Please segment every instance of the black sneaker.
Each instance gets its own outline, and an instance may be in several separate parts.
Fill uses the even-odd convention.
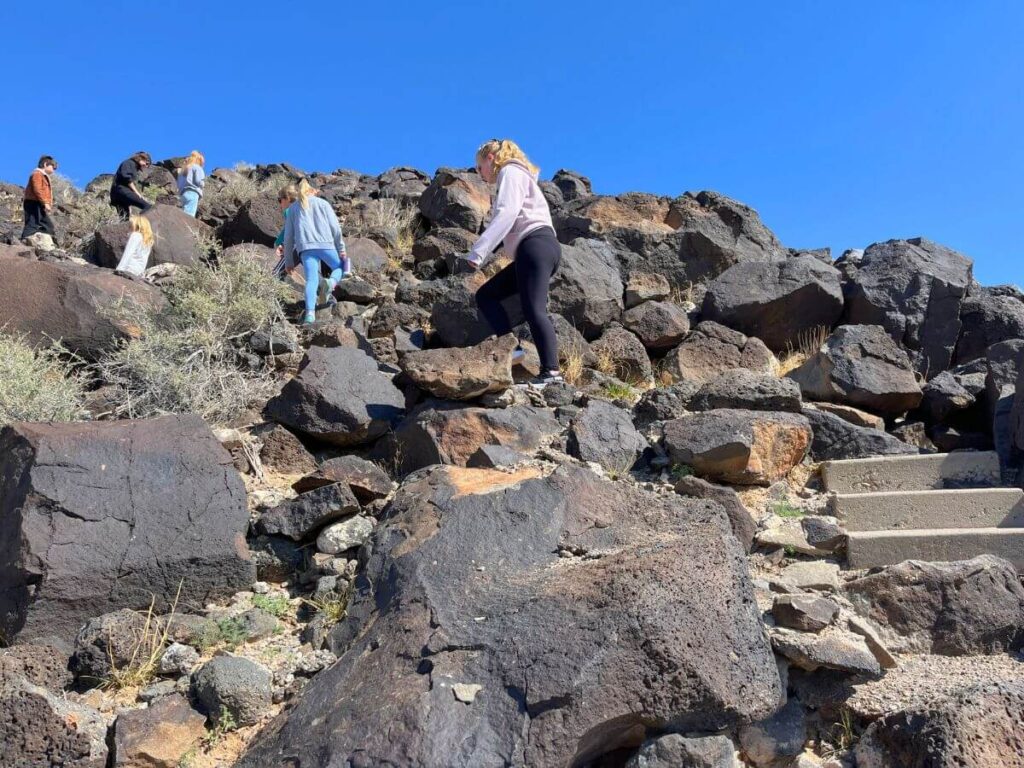
[[[549,385],[564,383],[564,378],[559,374],[543,373],[520,385],[532,390],[540,391]]]

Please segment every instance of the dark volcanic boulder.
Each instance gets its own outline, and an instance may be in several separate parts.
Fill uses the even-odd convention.
[[[585,461],[595,462],[605,469],[621,474],[631,468],[648,444],[635,428],[628,412],[604,400],[594,399],[573,420],[569,431],[568,446],[569,453]]]
[[[1024,645],[1024,590],[1011,563],[991,555],[983,555],[969,560],[946,562],[926,562],[910,560],[868,574],[845,585],[847,596],[871,619],[905,637],[913,652],[958,655],[1014,650]]]
[[[678,481],[673,489],[680,495],[713,501],[721,505],[725,511],[734,534],[746,552],[750,551],[757,528],[757,523],[743,504],[735,490],[726,486],[717,485],[694,476],[685,476]]]
[[[378,177],[379,197],[394,199],[405,205],[415,205],[430,183],[430,177],[417,169],[409,167],[395,167],[384,172]]]
[[[586,197],[592,195],[592,186],[589,178],[572,170],[559,169],[552,178],[552,182],[559,190],[564,201],[569,201]]]
[[[909,350],[915,369],[929,378],[950,367],[961,326],[960,315],[961,305],[971,280],[972,264],[970,259],[950,249],[922,238],[875,243],[866,249],[855,273],[847,286],[847,301],[844,322],[848,324],[880,325],[902,346]]]
[[[412,351],[400,356],[399,363],[406,376],[418,387],[436,397],[461,400],[469,400],[486,393],[502,391],[513,385],[511,370],[512,354],[517,344],[516,337],[510,333],[504,336],[488,339],[475,346],[467,348],[446,348]]]
[[[145,213],[151,225],[155,240],[148,264],[149,267],[165,263],[184,265],[195,264],[206,255],[203,241],[213,238],[213,230],[205,223],[186,214],[178,206],[158,204]],[[93,256],[95,263],[113,269],[121,258],[130,233],[127,222],[115,222],[101,227],[96,233]]]
[[[802,412],[811,424],[813,436],[810,452],[812,459],[816,461],[861,458],[884,455],[919,454],[920,450],[879,429],[859,426],[835,415],[806,405]]]
[[[55,695],[17,676],[0,679],[0,765],[9,768],[106,768],[108,755],[107,726],[102,715],[90,707],[70,702],[60,695]]]
[[[352,268],[356,275],[372,281],[384,271],[388,265],[388,259],[387,252],[376,242],[368,238],[350,237],[345,239],[347,257],[351,260]]]
[[[46,344],[58,339],[71,351],[92,361],[119,340],[139,332],[130,321],[112,316],[112,310],[123,299],[144,306],[161,306],[164,300],[159,290],[142,282],[129,280],[95,267],[69,263],[36,261],[20,257],[0,256],[0,326],[8,332],[26,335],[31,344]]]
[[[339,483],[348,486],[358,501],[365,503],[387,496],[392,489],[391,480],[378,465],[356,456],[347,455],[326,460],[313,474],[294,483],[293,488],[301,493],[325,485]]]
[[[266,404],[266,414],[276,421],[320,440],[341,446],[361,445],[378,438],[400,419],[404,411],[404,397],[386,374],[380,372],[375,361],[362,350],[346,347],[311,347],[301,365],[298,375],[286,384],[280,393]]]
[[[651,730],[711,731],[769,715],[779,704],[783,689],[757,613],[745,559],[717,505],[652,494],[624,484],[604,481],[584,469],[564,467],[547,476],[537,466],[511,472],[444,467],[413,475],[399,492],[366,546],[366,566],[344,624],[333,632],[333,644],[342,658],[305,687],[296,706],[261,733],[239,764],[240,768],[280,765],[413,765],[425,768],[496,765],[539,768],[586,764],[613,750],[639,746]]]
[[[413,411],[395,430],[393,456],[402,474],[434,464],[452,464],[463,466],[478,449],[485,445],[501,445],[517,451],[529,453],[550,442],[551,438],[562,431],[562,427],[548,410],[527,406],[517,406],[501,409],[474,407],[447,401],[428,400]]]
[[[8,639],[51,638],[68,645],[88,619],[121,608],[146,609],[155,597],[155,611],[166,611],[181,588],[178,609],[184,611],[247,587],[255,580],[255,569],[244,541],[249,519],[245,488],[226,451],[198,416],[168,416],[150,420],[60,424],[13,424],[0,433],[0,530],[7,532],[0,540],[0,632]]]
[[[777,377],[768,373],[758,373],[744,369],[734,369],[721,374],[703,384],[690,401],[690,410],[702,411],[725,408],[772,411],[801,412],[801,397],[799,387],[792,380]]]
[[[922,398],[922,391],[906,353],[878,325],[840,326],[828,339],[823,347],[787,376],[798,383],[805,398],[846,404],[883,414],[896,415],[917,407]]]
[[[699,476],[731,483],[767,485],[785,477],[793,467],[802,460],[811,443],[811,429],[803,415],[785,412],[768,412],[733,409],[719,409],[694,414],[667,422],[664,426],[664,444],[674,462],[691,466]]]
[[[1024,301],[1014,295],[1001,295],[986,288],[974,287],[961,304],[960,317],[962,327],[955,351],[955,363],[960,364],[984,357],[988,348],[994,344],[1008,340],[1024,338]]]
[[[419,199],[418,205],[421,213],[426,219],[438,227],[456,227],[473,232],[479,232],[490,209],[492,187],[484,182],[479,175],[474,172],[441,167],[437,172],[430,184]]]
[[[702,316],[760,339],[770,348],[777,352],[796,345],[800,336],[821,326],[831,328],[843,312],[843,297],[839,270],[812,256],[800,256],[773,262],[749,261],[735,264],[709,283],[703,302]]]
[[[1024,731],[1020,728],[1024,719],[1024,682],[1008,681],[976,686],[953,695],[885,715],[870,725],[854,749],[858,768],[995,768],[1024,768]]]
[[[775,236],[761,221],[756,211],[746,205],[713,191],[703,191],[696,194],[687,193],[673,202],[666,222],[679,233],[679,247],[678,258],[684,270],[686,280],[696,282],[714,278],[736,263],[752,261],[764,262],[778,260],[788,253]]]
[[[242,205],[234,215],[219,228],[218,235],[225,247],[244,243],[254,243],[271,246],[284,225],[284,216],[277,198],[278,190],[271,190],[257,195]]]
[[[701,321],[679,346],[669,352],[663,360],[661,370],[665,372],[672,381],[689,381],[704,383],[727,371],[742,368],[761,373],[772,373],[777,362],[771,352],[759,339],[742,334],[712,321]]]
[[[417,263],[428,261],[446,260],[446,263],[454,264],[454,259],[466,254],[472,247],[476,239],[476,234],[460,228],[442,228],[433,231],[421,238],[415,241],[412,247],[412,255]]]
[[[424,298],[430,309],[430,321],[442,344],[449,347],[462,347],[479,343],[494,333],[479,313],[475,300],[476,291],[488,279],[481,271],[470,274],[452,276],[445,279],[425,282],[419,285],[417,295]],[[524,321],[520,299],[517,295],[502,303],[513,324],[517,325]]]
[[[623,309],[623,296],[624,288],[612,250],[607,244],[594,240],[577,240],[571,245],[563,246],[560,265],[551,283],[550,302],[550,311],[562,315],[580,331],[588,340],[596,338],[607,324],[618,319]]]
[[[678,344],[685,336],[690,328],[688,315],[678,305],[667,302],[647,301],[624,312],[622,318],[623,325],[638,336],[646,348],[652,350],[667,350]]]
[[[651,363],[644,345],[636,335],[616,323],[605,330],[603,334],[589,346],[598,361],[598,365],[605,364],[609,366],[603,370],[627,382],[648,381],[653,376]]]
[[[356,514],[360,511],[360,506],[352,492],[346,484],[334,483],[302,493],[295,498],[287,500],[260,515],[257,526],[261,533],[284,536],[297,541],[312,539],[326,525],[344,517]]]

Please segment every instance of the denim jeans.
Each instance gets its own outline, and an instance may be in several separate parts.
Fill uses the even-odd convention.
[[[340,281],[343,273],[340,259],[336,251],[332,249],[313,249],[300,252],[300,258],[304,268],[305,284],[305,304],[307,313],[315,312],[320,278],[320,262],[325,263],[331,271],[330,279],[336,283]]]
[[[182,206],[185,213],[195,218],[200,198],[200,196],[195,190],[187,190],[181,193]]]

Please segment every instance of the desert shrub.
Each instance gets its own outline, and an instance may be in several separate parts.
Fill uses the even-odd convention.
[[[776,367],[776,374],[781,377],[801,366],[807,360],[815,354],[827,341],[832,330],[827,326],[821,325],[800,332],[795,339],[795,343],[789,343],[780,358],[779,363]]]
[[[266,272],[255,258],[245,253],[217,264],[198,264],[178,271],[175,282],[166,289],[167,305],[161,309],[146,309],[123,303],[114,312],[129,317],[141,330],[139,338],[127,340],[98,363],[100,378],[122,390],[116,415],[133,419],[167,413],[195,413],[216,424],[232,419],[250,405],[272,394],[275,386],[273,370],[266,364],[252,368],[238,347],[242,339],[283,319],[284,284]]]
[[[238,207],[265,191],[277,191],[291,179],[287,174],[273,174],[262,181],[258,181],[246,175],[233,176],[225,183],[214,185],[210,185],[203,197],[200,204],[204,210],[212,208],[221,203],[225,203],[230,207]]]
[[[35,349],[19,336],[0,331],[0,357],[4,362],[4,372],[0,379],[0,425],[18,421],[72,421],[85,417],[83,405],[85,382],[75,366],[75,362],[59,345]]]
[[[64,228],[64,246],[69,250],[78,252],[84,256],[90,247],[96,231],[105,225],[118,221],[117,213],[110,205],[106,198],[98,198],[86,195],[82,195],[69,205],[63,222]]]

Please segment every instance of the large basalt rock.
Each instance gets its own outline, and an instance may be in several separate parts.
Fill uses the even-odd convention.
[[[551,311],[562,315],[590,341],[600,335],[605,325],[618,319],[622,312],[624,287],[615,260],[614,254],[607,244],[594,240],[580,239],[571,244],[562,246],[561,264],[551,282],[549,307]]]
[[[113,768],[132,768],[144,766],[148,768],[177,768],[186,754],[196,746],[206,733],[206,718],[191,708],[186,700],[178,693],[160,699],[145,709],[123,711],[118,717],[114,725],[112,742],[113,754]]]
[[[30,641],[47,637],[67,646],[89,618],[122,608],[147,609],[153,599],[156,612],[168,610],[179,592],[178,609],[185,611],[248,587],[255,579],[255,569],[244,540],[249,521],[245,488],[226,451],[198,416],[168,416],[147,420],[64,424],[13,424],[0,433],[0,528],[7,533],[0,540],[0,631],[7,640]]]
[[[106,741],[107,727],[102,715],[90,707],[73,703],[19,677],[0,679],[0,766],[14,768],[107,768],[108,750]]]
[[[678,480],[673,489],[680,495],[713,501],[722,506],[729,520],[732,531],[746,552],[750,551],[758,525],[750,513],[743,504],[735,490],[728,487],[714,484],[694,476],[685,476]]]
[[[272,246],[278,234],[284,226],[285,219],[277,198],[278,190],[271,190],[259,194],[243,204],[232,217],[218,229],[218,235],[225,247],[246,243],[255,243],[267,246]]]
[[[449,168],[440,168],[418,201],[419,210],[424,217],[437,227],[456,227],[473,232],[479,232],[490,209],[492,186],[486,184],[477,173]]]
[[[732,330],[711,321],[701,321],[679,346],[670,351],[663,360],[660,369],[672,382],[680,381],[707,382],[730,370],[742,368],[761,373],[771,373],[778,362],[761,340]]]
[[[909,351],[916,370],[929,378],[950,367],[961,326],[960,313],[962,303],[971,282],[972,261],[959,253],[923,238],[875,243],[867,248],[847,286],[847,300],[844,324],[882,325],[892,338]]]
[[[813,439],[810,450],[811,458],[815,461],[861,458],[884,455],[919,454],[919,449],[882,430],[869,427],[861,427],[835,415],[806,405],[802,412],[809,422],[813,431]]]
[[[536,466],[512,473],[445,467],[414,475],[399,492],[364,551],[367,563],[345,621],[332,635],[340,660],[305,687],[295,707],[262,733],[239,763],[240,768],[295,763],[306,765],[414,765],[429,768],[493,765],[540,768],[586,764],[613,750],[639,746],[651,730],[711,731],[767,716],[778,707],[783,690],[758,617],[745,559],[717,505],[651,494],[625,484],[603,481],[584,469],[563,467],[547,476]]]
[[[799,384],[803,396],[809,399],[843,403],[878,413],[896,415],[918,407],[922,398],[922,392],[907,354],[877,325],[839,326],[828,339],[821,349],[787,375]]]
[[[611,367],[601,369],[625,381],[649,381],[653,374],[651,363],[644,345],[636,335],[618,324],[614,324],[589,346],[597,359],[599,365],[605,364]]]
[[[501,445],[516,451],[529,453],[550,442],[551,438],[562,431],[562,427],[549,411],[528,406],[517,406],[501,409],[475,407],[444,401],[430,401],[420,404],[395,430],[392,457],[404,474],[433,464],[450,464],[465,466],[469,458],[483,445]]]
[[[675,346],[683,339],[690,329],[689,317],[679,306],[668,302],[647,301],[624,312],[622,318],[623,326],[637,335],[647,349],[657,351],[666,350]]]
[[[910,560],[868,574],[845,584],[846,596],[870,618],[900,635],[907,650],[934,654],[959,655],[1014,650],[1024,645],[1024,590],[1011,563],[995,556],[983,555],[969,560],[949,562],[927,562]]]
[[[151,224],[155,240],[148,263],[149,267],[165,263],[181,265],[191,265],[197,263],[207,255],[202,242],[211,239],[215,231],[202,221],[192,217],[173,205],[157,204],[144,214]],[[101,227],[96,233],[93,248],[93,260],[102,267],[115,268],[122,256],[130,234],[128,223],[116,222]]]
[[[621,474],[632,467],[647,446],[647,442],[635,428],[628,412],[604,400],[594,399],[574,418],[570,426],[568,441],[568,452],[584,461],[595,462],[605,469]]]
[[[614,250],[624,273],[629,274],[640,265],[652,261],[659,266],[678,263],[678,238],[673,227],[666,222],[670,208],[669,199],[643,193],[629,193],[617,196],[590,195],[566,202],[554,211],[553,222],[560,240],[564,243],[590,239],[607,242]],[[649,271],[661,272],[660,267]]]
[[[404,397],[386,374],[380,372],[374,359],[361,350],[347,347],[311,347],[301,365],[298,375],[287,383],[279,394],[267,403],[266,414],[278,422],[319,440],[341,446],[352,446],[368,443],[386,433],[404,414]]]
[[[988,768],[1024,768],[1024,731],[1020,728],[1024,719],[1024,682],[1013,681],[983,684],[953,695],[885,715],[869,726],[854,749],[858,768]]]
[[[1013,295],[1002,295],[987,288],[973,287],[969,295],[963,300],[960,310],[961,330],[955,349],[955,362],[960,365],[985,356],[986,350],[994,344],[1012,339],[1024,339],[1024,301]]]
[[[801,335],[820,327],[831,328],[843,312],[843,297],[839,270],[812,256],[800,256],[779,261],[737,263],[709,283],[703,302],[702,317],[722,324],[761,339],[768,347],[777,352],[797,346]]]
[[[380,198],[397,200],[404,205],[415,206],[432,179],[423,172],[411,167],[394,167],[381,174],[377,177]]]
[[[144,307],[161,307],[164,300],[159,290],[147,284],[122,278],[108,271],[89,266],[68,263],[36,261],[20,257],[0,255],[0,325],[6,332],[26,335],[31,344],[48,344],[57,339],[71,351],[89,360],[94,360],[120,340],[137,335],[139,331],[128,318],[117,316],[113,311],[122,300]]]
[[[480,314],[475,301],[476,292],[489,276],[483,272],[477,271],[470,274],[452,276],[445,279],[425,282],[417,286],[416,296],[430,308],[430,321],[442,344],[448,347],[463,347],[480,343],[494,332]],[[521,302],[517,295],[502,303],[514,327],[524,321]]]
[[[801,397],[799,387],[791,380],[766,373],[757,373],[741,368],[728,371],[704,383],[690,401],[690,410],[703,411],[724,408],[755,410],[801,412]]]
[[[713,191],[703,191],[696,194],[688,193],[673,201],[667,220],[668,224],[676,229],[680,237],[678,257],[684,268],[686,281],[696,282],[712,279],[736,263],[751,261],[762,262],[778,260],[786,256],[787,252],[775,236],[761,221],[756,211],[746,205]]]
[[[513,385],[511,372],[512,354],[517,345],[517,339],[513,334],[490,339],[470,348],[444,348],[409,352],[400,356],[400,366],[407,377],[418,387],[436,397],[457,400],[469,400],[486,393],[502,391]]]
[[[812,434],[807,419],[798,414],[782,412],[767,412],[732,409],[721,409],[689,415],[664,424],[664,444],[673,460],[690,466],[701,476],[730,483],[767,485],[786,476],[803,458],[811,444]]]

